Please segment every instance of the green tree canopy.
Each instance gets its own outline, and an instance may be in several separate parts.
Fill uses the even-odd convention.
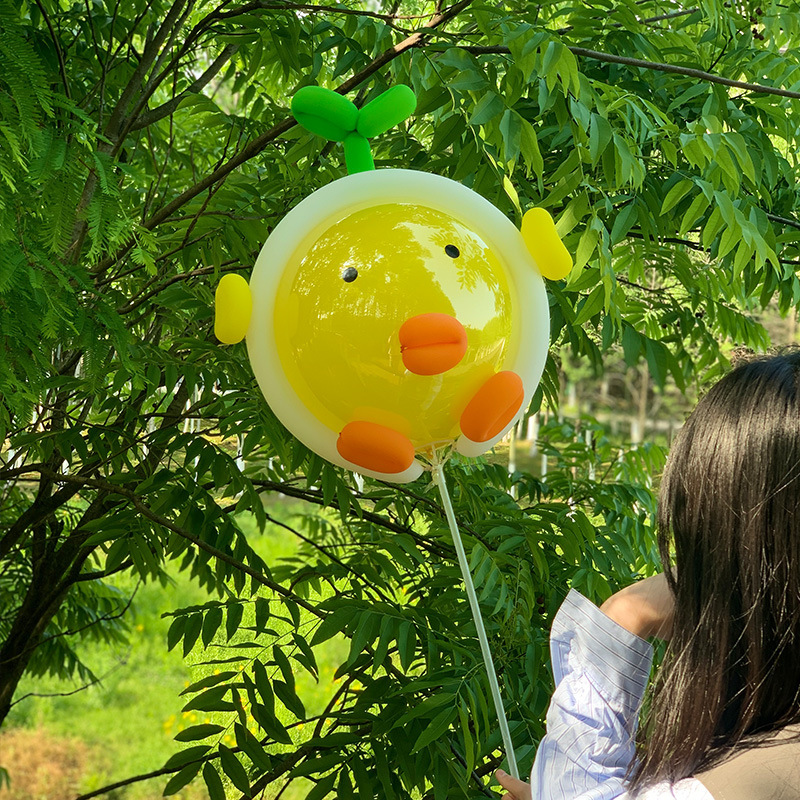
[[[242,345],[221,349],[212,338],[212,292],[222,273],[249,270],[268,232],[300,199],[344,173],[341,150],[297,126],[289,114],[291,96],[306,84],[335,88],[360,107],[393,84],[409,84],[420,101],[412,119],[371,142],[377,166],[425,169],[464,182],[516,221],[533,204],[551,211],[577,265],[568,280],[550,284],[553,343],[599,374],[617,351],[629,365],[646,364],[655,385],[685,388],[727,367],[723,342],[763,348],[769,339],[753,315],[771,302],[786,313],[799,302],[798,166],[800,9],[796,2],[664,2],[653,0],[455,3],[401,2],[320,6],[306,3],[106,0],[89,3],[0,1],[0,430],[0,721],[6,717],[22,674],[92,677],[81,657],[82,641],[123,638],[125,601],[104,582],[126,569],[150,581],[184,569],[210,590],[208,604],[176,612],[168,645],[191,648],[240,631],[228,666],[191,687],[189,707],[216,713],[235,734],[237,747],[225,748],[216,728],[194,731],[197,741],[168,764],[170,793],[201,774],[215,800],[230,786],[245,796],[273,782],[306,775],[317,783],[310,796],[444,797],[486,792],[484,778],[499,762],[499,737],[449,534],[432,488],[424,478],[405,490],[368,482],[363,489],[295,441],[274,418],[256,388]],[[646,476],[660,467],[661,451],[644,447],[622,458],[602,435],[593,449],[574,441],[572,429],[553,423],[543,435],[554,465],[545,482],[489,465],[452,463],[456,507],[469,546],[522,770],[531,763],[549,693],[546,646],[550,618],[569,585],[597,600],[655,563]],[[250,511],[262,527],[268,520],[262,496],[278,491],[318,507],[294,531],[304,541],[298,559],[271,569],[249,545],[236,514]],[[338,633],[351,642],[334,702],[312,721],[295,689],[295,670],[316,674],[314,648]],[[558,364],[551,357],[531,411],[557,396]],[[238,437],[250,468],[242,472],[228,444]]]

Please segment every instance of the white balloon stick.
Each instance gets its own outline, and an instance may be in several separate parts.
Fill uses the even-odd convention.
[[[454,542],[472,613],[476,626],[481,649],[490,684],[494,704],[500,726],[510,772],[513,777],[520,779],[510,733],[492,657],[466,555],[460,535],[444,475],[442,463],[437,459],[432,467],[432,477],[440,492],[446,516]]]

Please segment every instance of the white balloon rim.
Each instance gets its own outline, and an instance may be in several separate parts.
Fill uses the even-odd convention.
[[[476,192],[448,178],[414,170],[386,169],[358,173],[341,178],[317,190],[302,201],[283,218],[268,237],[257,258],[250,280],[253,307],[246,338],[248,353],[258,384],[272,410],[284,425],[308,447],[330,462],[367,476],[403,483],[416,479],[423,469],[417,460],[405,472],[392,474],[372,472],[341,457],[336,446],[338,434],[319,421],[299,399],[285,374],[275,343],[274,320],[276,297],[284,266],[305,240],[313,241],[332,224],[357,211],[381,204],[412,203],[453,215],[473,230],[496,252],[502,252],[520,307],[515,309],[514,325],[519,329],[518,350],[513,360],[504,364],[502,368],[515,371],[523,380],[524,400],[519,412],[498,435],[486,442],[476,443],[461,435],[456,445],[457,452],[472,458],[487,451],[505,435],[524,413],[541,378],[549,345],[549,309],[543,280],[534,259],[518,229],[501,211]]]

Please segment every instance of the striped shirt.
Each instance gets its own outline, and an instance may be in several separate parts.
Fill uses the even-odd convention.
[[[546,716],[547,732],[540,744],[531,773],[532,800],[634,800],[626,790],[624,776],[634,756],[634,741],[639,711],[652,664],[653,648],[649,643],[623,628],[577,591],[571,589],[553,621],[550,640],[551,656],[556,687]],[[637,794],[636,800],[714,800],[699,780],[688,778],[674,784],[660,783]]]

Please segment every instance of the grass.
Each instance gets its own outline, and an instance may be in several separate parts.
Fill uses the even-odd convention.
[[[213,671],[213,667],[191,667],[219,652],[214,642],[206,652],[200,642],[184,660],[180,646],[167,653],[166,636],[172,618],[162,618],[162,613],[209,600],[208,593],[184,574],[178,574],[167,588],[155,583],[139,586],[132,606],[130,641],[127,647],[88,643],[81,652],[85,662],[103,680],[70,696],[30,697],[19,702],[12,710],[0,739],[0,763],[10,771],[13,793],[0,792],[7,800],[39,800],[38,780],[45,772],[54,780],[40,800],[59,800],[162,767],[166,760],[183,746],[172,739],[179,730],[206,720],[227,723],[229,719],[196,712],[180,712],[187,699],[178,695],[188,684]],[[311,717],[323,710],[334,690],[333,673],[347,653],[346,642],[335,638],[315,650],[320,671],[319,684],[300,667],[297,672],[297,690]],[[249,517],[239,519],[251,543],[269,565],[295,553],[298,540],[289,532],[273,524],[261,535]],[[113,795],[114,800],[148,800],[161,797],[166,776],[125,787]],[[73,692],[79,685],[63,681],[27,678],[20,685],[17,698],[29,693],[44,695]],[[301,510],[300,504],[276,501],[269,513],[284,521]],[[182,800],[197,800],[208,797],[201,777],[176,796]],[[296,781],[282,796],[283,800],[302,800],[311,783]],[[51,753],[41,763],[17,756],[24,738],[27,752]],[[137,582],[127,575],[114,582],[131,593]],[[252,624],[253,611],[247,608],[241,626]],[[276,620],[272,626],[281,634],[289,626]],[[224,641],[224,632],[214,640],[220,646]],[[76,778],[76,763],[80,763],[80,778]],[[285,724],[295,720],[286,712]],[[232,736],[222,740],[233,746]],[[300,729],[297,737],[306,738]]]

